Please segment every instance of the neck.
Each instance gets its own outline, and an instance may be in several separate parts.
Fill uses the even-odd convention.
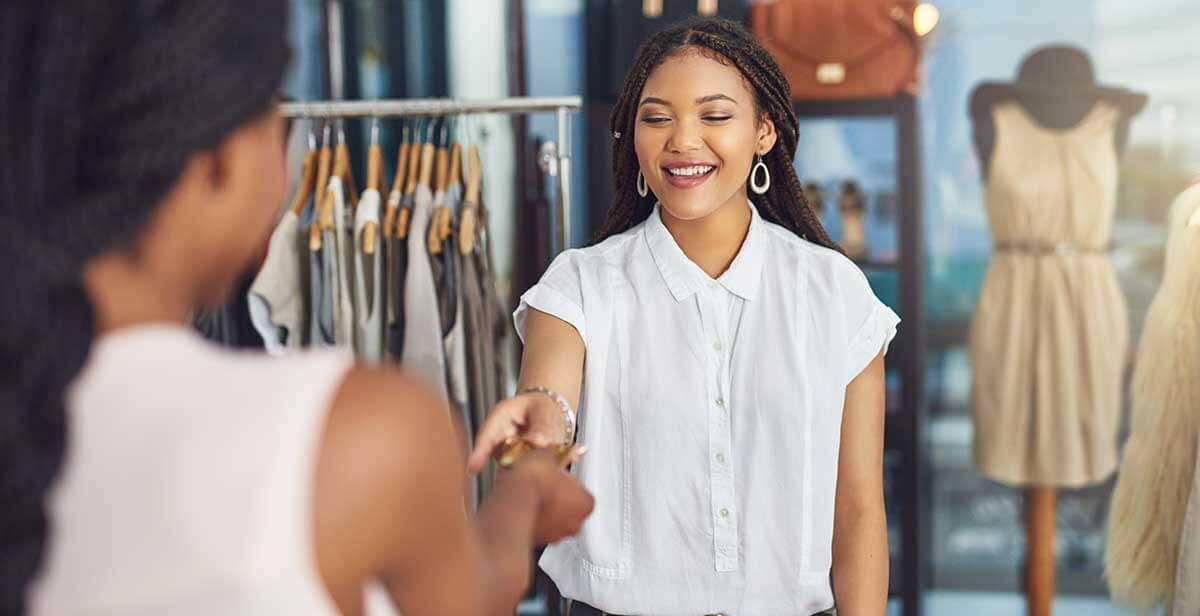
[[[747,196],[744,190],[735,194],[730,200],[705,217],[694,220],[684,220],[673,217],[666,208],[660,208],[662,221],[686,256],[710,276],[715,279],[725,272],[735,259],[748,232],[752,216],[747,203]]]
[[[172,293],[163,291],[169,286],[156,283],[153,274],[141,268],[126,254],[109,254],[96,257],[84,268],[84,286],[92,302],[96,317],[95,330],[98,335],[122,328],[141,324],[166,322],[182,324],[186,322],[190,314],[192,304],[182,292]]]

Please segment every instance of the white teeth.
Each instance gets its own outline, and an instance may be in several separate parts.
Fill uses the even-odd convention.
[[[703,165],[701,166],[695,166],[679,168],[671,168],[667,170],[671,175],[678,176],[692,176],[701,175],[709,172],[716,167]]]

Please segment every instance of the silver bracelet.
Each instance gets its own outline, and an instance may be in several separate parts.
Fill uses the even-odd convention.
[[[576,424],[575,413],[570,404],[563,396],[556,392],[544,387],[528,387],[519,391],[517,395],[522,395],[528,393],[536,393],[545,395],[555,402],[559,407],[562,412],[565,424],[564,443],[573,443],[575,438]]]

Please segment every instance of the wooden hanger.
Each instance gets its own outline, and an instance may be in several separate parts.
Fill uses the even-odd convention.
[[[461,187],[461,145],[456,142],[451,145],[449,156],[449,166],[447,191],[456,186]],[[451,236],[453,232],[453,218],[456,212],[447,206],[446,212],[443,218],[443,224],[440,230],[441,238],[443,242]],[[461,191],[460,194],[460,201],[457,205],[461,211]]]
[[[475,250],[476,232],[482,176],[479,152],[476,145],[470,144],[467,149],[466,195],[464,199],[464,206],[460,218],[460,225],[458,237],[460,253],[465,256],[470,254]]]
[[[427,232],[427,241],[430,254],[441,254],[442,248],[441,228],[443,224],[442,220],[447,210],[444,205],[438,205],[434,209]],[[446,190],[448,179],[448,151],[444,141],[436,148],[436,174],[434,188],[435,194],[442,193]],[[445,127],[443,123],[443,132]]]
[[[371,132],[371,144],[368,151],[367,189],[379,192],[382,187],[382,151],[378,143],[379,120],[377,118],[373,120]],[[367,255],[374,255],[376,250],[376,242],[378,231],[378,223],[370,221],[364,225],[363,234],[363,252]]]
[[[349,150],[344,141],[344,133],[339,130],[339,142],[334,150],[334,159],[332,176],[341,179],[343,183],[343,191],[347,189],[345,184],[349,176],[350,170]],[[332,191],[327,190],[321,211],[320,220],[321,230],[335,230],[336,226],[334,218],[335,203]]]
[[[344,119],[338,124],[338,142],[335,149],[335,163],[336,158],[339,154],[343,156],[345,163],[341,172],[337,176],[342,179],[344,197],[347,206],[352,212],[359,199],[358,190],[353,175],[348,145],[346,139],[344,125]]]
[[[424,172],[426,153],[430,156],[429,160],[432,161],[432,146],[421,143],[419,130],[410,147],[405,192],[406,200],[411,199],[415,193],[421,176]],[[396,236],[400,239],[406,239],[408,235],[409,225],[411,214],[410,207],[405,206],[399,212],[396,224]]]
[[[302,159],[300,177],[295,194],[289,209],[294,214],[298,216],[300,215],[306,202],[313,192],[316,172],[317,150],[313,148],[307,151]]]
[[[401,143],[398,149],[396,170],[388,200],[387,209],[383,223],[383,233],[385,238],[391,239],[396,237],[395,221],[401,205],[403,185],[408,164],[409,145],[408,127],[406,123],[402,128],[402,136]]]
[[[331,127],[327,121],[323,128],[322,144],[318,154],[316,187],[315,185],[314,208],[315,216],[310,228],[310,236],[309,247],[312,252],[319,251],[321,247],[321,230],[319,222],[320,211],[324,201],[330,175],[332,162],[332,152],[329,146]]]

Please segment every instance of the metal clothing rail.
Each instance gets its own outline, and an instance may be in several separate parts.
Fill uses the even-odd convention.
[[[280,105],[281,113],[287,118],[324,118],[331,117],[354,118],[419,117],[479,114],[518,114],[554,112],[557,117],[554,161],[546,167],[549,174],[557,180],[557,248],[552,237],[551,249],[555,252],[570,247],[571,211],[570,188],[570,142],[569,113],[582,109],[582,98],[577,96],[565,97],[525,97],[483,100],[435,99],[388,99],[372,100],[287,102]]]

